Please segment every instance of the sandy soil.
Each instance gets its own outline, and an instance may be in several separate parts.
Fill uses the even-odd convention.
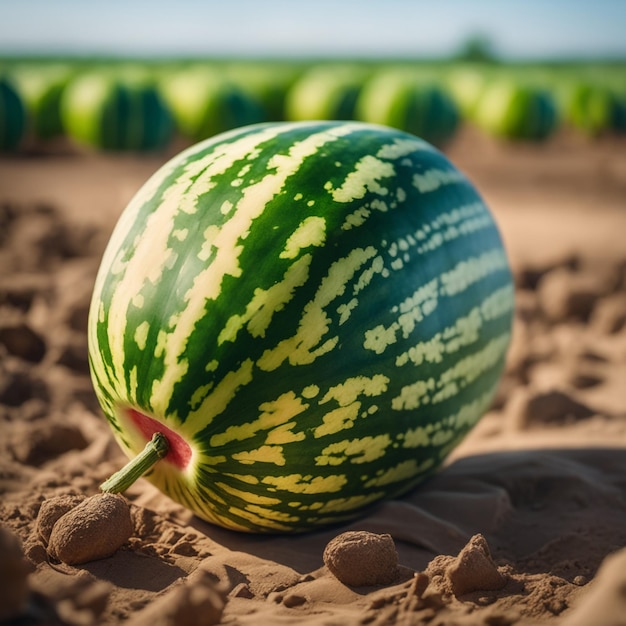
[[[502,387],[490,411],[435,478],[401,500],[385,503],[354,523],[301,536],[260,537],[229,532],[200,521],[141,480],[129,490],[131,535],[112,556],[69,566],[48,554],[56,524],[45,525],[42,504],[58,496],[75,496],[73,503],[97,492],[99,483],[125,462],[100,413],[89,382],[85,331],[90,292],[101,254],[117,216],[141,184],[170,154],[143,157],[85,154],[63,149],[0,159],[0,619],[15,624],[113,625],[269,624],[334,625],[526,625],[603,626],[626,624],[626,203],[626,142],[608,139],[592,143],[570,137],[559,137],[546,146],[504,146],[474,136],[470,129],[446,150],[454,162],[473,179],[497,217],[512,261],[518,289],[514,338]],[[348,530],[357,549],[347,567],[338,556],[347,539],[335,538]],[[378,569],[366,563],[365,539],[379,542]]]

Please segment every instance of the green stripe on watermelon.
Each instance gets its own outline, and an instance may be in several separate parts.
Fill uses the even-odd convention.
[[[300,531],[354,517],[375,501],[404,493],[432,473],[487,409],[499,382],[510,335],[513,304],[512,278],[496,225],[475,188],[438,150],[410,134],[366,123],[306,122],[253,125],[225,133],[188,149],[168,163],[146,183],[123,213],[107,247],[95,286],[89,322],[90,361],[96,393],[122,447],[131,458],[142,449],[150,433],[137,424],[137,412],[164,425],[190,447],[186,463],[158,462],[148,478],[168,495],[213,523],[246,531]]]

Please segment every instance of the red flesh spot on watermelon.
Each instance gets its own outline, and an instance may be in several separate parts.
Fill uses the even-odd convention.
[[[181,469],[185,469],[190,461],[192,455],[192,451],[188,443],[178,434],[157,420],[139,412],[134,409],[130,408],[126,410],[135,425],[140,431],[147,441],[151,439],[155,432],[159,432],[165,436],[169,446],[169,450],[164,459]]]

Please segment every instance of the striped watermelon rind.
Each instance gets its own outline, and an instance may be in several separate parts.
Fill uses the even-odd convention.
[[[263,532],[297,532],[353,518],[375,502],[407,492],[435,470],[488,408],[499,381],[510,337],[514,295],[510,269],[494,219],[471,183],[438,151],[421,139],[391,128],[357,122],[263,123],[230,131],[189,148],[166,164],[143,186],[121,216],[104,255],[93,292],[88,331],[91,372],[98,399],[120,445],[131,458],[139,453],[152,433],[161,429],[173,447],[147,477],[155,486],[205,520],[236,530]]]

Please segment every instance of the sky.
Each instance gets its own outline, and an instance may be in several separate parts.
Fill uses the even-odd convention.
[[[626,0],[234,0],[18,0],[0,0],[0,53],[93,54],[145,56],[222,56],[337,57],[447,56],[456,52],[469,37],[479,34],[488,38],[497,53],[508,58],[583,57],[618,57],[626,60]]]

